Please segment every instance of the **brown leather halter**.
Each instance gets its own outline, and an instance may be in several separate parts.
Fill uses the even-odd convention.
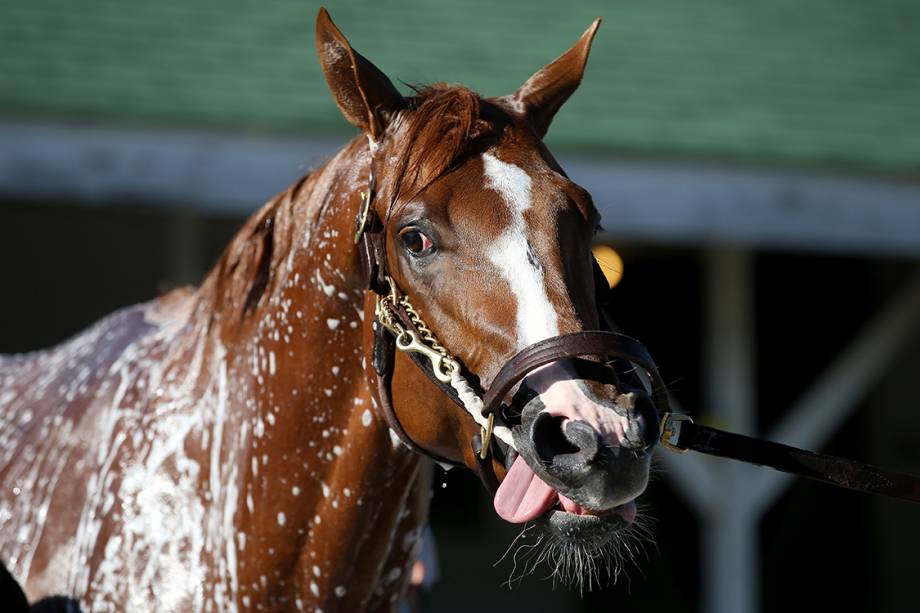
[[[648,351],[639,341],[614,331],[605,314],[609,289],[595,260],[595,296],[603,330],[590,330],[548,338],[523,349],[503,366],[486,391],[470,386],[482,401],[480,412],[486,424],[471,440],[483,485],[494,495],[499,485],[488,454],[509,455],[492,436],[493,424],[504,408],[503,401],[517,383],[536,368],[562,359],[592,356],[604,358],[611,377],[616,380],[615,364],[634,365],[645,378],[656,409],[661,412],[660,440],[667,449],[679,453],[690,450],[758,465],[850,489],[920,502],[920,481],[917,477],[891,472],[860,462],[818,453],[696,424],[687,416],[670,413],[666,387]],[[367,290],[376,293],[378,307],[374,321],[373,374],[368,374],[377,390],[381,415],[394,434],[409,448],[442,464],[459,464],[422,448],[406,433],[393,409],[390,388],[396,349],[401,348],[423,373],[463,410],[471,410],[449,382],[452,369],[463,369],[462,365],[442,347],[389,275],[386,258],[385,227],[374,210],[373,200],[376,181],[372,159],[368,184],[357,216],[355,237]],[[381,300],[387,305],[388,326],[381,319]]]
[[[358,247],[366,289],[375,293],[378,306],[374,321],[373,378],[378,393],[380,413],[387,425],[408,448],[443,464],[458,464],[423,448],[413,441],[402,426],[393,408],[390,387],[396,348],[402,349],[418,368],[456,404],[466,410],[471,410],[449,382],[450,369],[463,369],[462,365],[442,348],[388,274],[384,225],[374,210],[373,201],[376,180],[372,162],[367,191],[362,193],[362,202],[357,216],[355,239]],[[482,400],[481,415],[487,424],[470,442],[479,464],[480,479],[493,494],[498,485],[488,453],[507,453],[492,435],[493,424],[502,411],[504,399],[517,383],[536,368],[561,359],[595,355],[611,360],[624,360],[642,368],[652,382],[652,393],[656,406],[667,408],[665,387],[650,355],[638,341],[608,329],[565,334],[540,341],[519,352],[503,366],[489,388],[484,392],[473,383],[469,387]],[[605,301],[608,288],[595,263],[596,275],[601,279],[597,289],[599,311]],[[386,305],[386,318],[382,317],[381,302]],[[610,376],[615,379],[615,373],[611,368]],[[392,323],[381,321],[390,318]]]

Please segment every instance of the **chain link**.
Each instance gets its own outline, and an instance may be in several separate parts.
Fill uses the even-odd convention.
[[[388,275],[386,279],[390,287],[390,292],[384,296],[377,295],[376,308],[376,316],[381,325],[396,336],[397,347],[404,351],[423,353],[431,360],[436,376],[441,380],[446,382],[450,380],[450,376],[458,366],[458,362],[439,341],[411,303],[408,297],[400,292],[392,279]],[[396,306],[402,307],[421,338],[418,338],[414,332],[406,329],[399,321],[394,312]]]

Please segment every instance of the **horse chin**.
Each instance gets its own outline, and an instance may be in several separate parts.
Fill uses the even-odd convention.
[[[557,509],[552,509],[542,516],[541,520],[544,530],[557,540],[573,544],[578,544],[590,548],[594,546],[601,546],[616,538],[617,533],[632,526],[636,515],[636,507],[635,502],[630,502],[602,514],[579,514]]]
[[[634,556],[643,552],[646,544],[651,542],[651,538],[642,521],[636,521],[636,503],[632,501],[601,514],[573,513],[555,507],[535,520],[532,525],[539,533],[535,535],[536,541],[529,539],[527,543],[516,539],[508,551],[514,550],[514,567],[508,581],[509,587],[531,573],[539,573],[538,568],[547,565],[554,585],[559,584],[582,593],[600,588],[614,582],[633,560]],[[529,528],[525,528],[521,535],[527,535]]]

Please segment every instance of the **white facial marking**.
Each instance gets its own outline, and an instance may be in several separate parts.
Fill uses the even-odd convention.
[[[482,155],[487,185],[500,193],[512,212],[512,222],[488,252],[489,259],[501,272],[508,282],[517,299],[517,326],[518,348],[521,349],[543,339],[558,335],[557,317],[545,291],[543,271],[538,262],[529,253],[524,213],[531,205],[532,180],[522,169],[487,153]]]
[[[536,369],[527,376],[527,382],[537,392],[545,407],[543,411],[555,416],[564,418],[564,423],[573,420],[583,421],[591,425],[607,444],[613,447],[619,447],[626,438],[626,433],[629,428],[628,418],[598,404],[587,396],[573,379],[574,374],[562,364],[555,362]]]
[[[517,327],[518,349],[559,334],[557,315],[546,294],[543,270],[529,251],[524,213],[532,204],[532,179],[519,167],[501,160],[490,154],[482,154],[487,186],[499,192],[512,212],[512,222],[488,252],[489,260],[496,265],[508,282],[517,299]],[[629,421],[596,404],[588,398],[572,379],[572,375],[561,364],[555,363],[542,367],[527,377],[531,384],[535,383],[548,412],[570,419],[584,420],[590,424],[611,444],[618,444],[623,438]]]

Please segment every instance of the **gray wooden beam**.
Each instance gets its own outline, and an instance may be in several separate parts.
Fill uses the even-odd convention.
[[[920,258],[920,182],[910,182],[633,160],[584,158],[580,156],[560,159],[570,176],[590,191],[603,215],[608,240],[694,245],[727,244],[752,248]],[[259,135],[20,122],[0,120],[0,198],[37,201],[175,207],[227,215],[245,215],[337,150],[342,140],[295,138]]]
[[[0,197],[64,203],[70,202],[86,206],[105,205],[156,207],[201,211],[232,216],[246,215],[334,153],[342,143],[244,134],[227,134],[169,130],[147,130],[93,126],[80,126],[0,122]]]

